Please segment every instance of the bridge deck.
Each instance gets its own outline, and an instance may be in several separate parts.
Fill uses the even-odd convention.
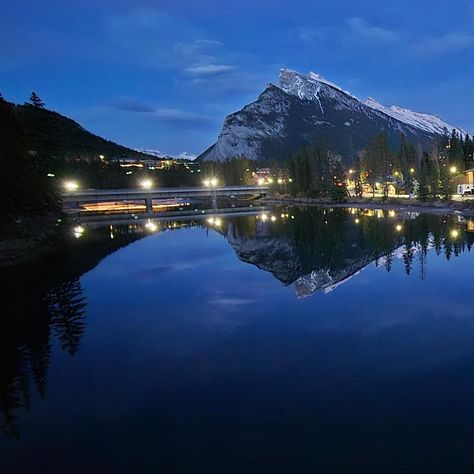
[[[96,190],[86,190],[71,192],[64,192],[62,195],[64,203],[73,202],[95,202],[119,200],[145,200],[163,198],[207,197],[208,196],[257,195],[267,194],[268,186],[223,186],[214,188],[201,187],[159,188],[144,190],[146,189],[118,189]]]

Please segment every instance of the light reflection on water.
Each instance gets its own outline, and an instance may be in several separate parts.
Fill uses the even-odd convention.
[[[290,472],[353,472],[356,465],[364,472],[471,472],[474,462],[471,447],[474,440],[474,319],[474,293],[466,290],[472,278],[473,222],[460,216],[439,216],[370,209],[286,208],[282,207],[241,217],[209,216],[181,221],[138,220],[95,227],[85,222],[70,229],[65,247],[43,263],[10,273],[4,297],[5,316],[0,323],[0,404],[4,436],[0,439],[0,460],[9,472],[53,472],[85,472],[98,465],[110,466],[109,472]]]

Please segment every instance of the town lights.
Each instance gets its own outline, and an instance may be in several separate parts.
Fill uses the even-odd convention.
[[[457,167],[455,166],[451,166],[450,169],[450,173],[453,174],[457,173]]]
[[[144,189],[151,189],[153,185],[153,183],[151,179],[145,179],[140,182],[140,186]]]
[[[395,227],[395,230],[398,232],[402,231],[403,228],[401,224],[397,224]]]
[[[415,173],[415,169],[412,167],[413,168],[409,168],[411,169],[409,170],[411,174]]]
[[[284,182],[282,178],[278,178],[277,183],[280,185],[284,183],[282,182]]]
[[[69,180],[65,182],[64,183],[64,189],[69,192],[73,192],[78,190],[79,189],[79,185],[77,181]]]
[[[261,179],[258,179],[258,184],[259,186],[263,186],[265,182],[263,178],[259,178]]]
[[[453,229],[450,234],[452,238],[457,238],[459,235],[459,231],[455,229]]]

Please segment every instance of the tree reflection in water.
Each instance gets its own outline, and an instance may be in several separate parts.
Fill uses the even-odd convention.
[[[54,289],[48,291],[45,296],[37,295],[34,299],[28,298],[27,302],[17,301],[18,311],[10,312],[7,324],[9,331],[2,331],[5,337],[2,346],[5,352],[0,369],[0,406],[3,416],[0,420],[1,430],[9,436],[17,438],[21,435],[16,410],[23,409],[30,410],[31,386],[33,385],[42,399],[46,396],[47,380],[47,371],[50,361],[52,334],[60,341],[62,349],[74,355],[77,350],[85,325],[85,310],[86,304],[78,278],[61,284]],[[28,315],[22,312],[29,309],[33,312]]]

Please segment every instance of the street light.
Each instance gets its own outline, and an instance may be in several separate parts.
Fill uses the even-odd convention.
[[[459,235],[459,231],[455,229],[454,228],[451,232],[451,237],[453,238],[457,238]]]
[[[213,178],[215,177],[208,179],[207,179],[203,181],[204,186],[206,187],[210,187],[212,188],[217,186],[218,182],[217,178]]]
[[[74,237],[79,238],[84,234],[85,229],[81,225],[77,225],[79,226],[74,227],[73,232]]]
[[[401,224],[397,224],[395,227],[396,231],[399,232],[403,229],[402,225]]]
[[[413,168],[409,168],[411,169],[409,170],[411,174],[415,173],[415,169],[412,167]]]
[[[77,181],[71,180],[67,180],[69,181],[64,182],[64,186],[65,190],[71,192],[76,191],[79,189],[79,185]]]
[[[453,174],[457,173],[457,167],[455,166],[451,166],[450,169],[450,173]]]
[[[140,184],[143,189],[151,189],[153,185],[153,183],[151,179],[143,179]]]

